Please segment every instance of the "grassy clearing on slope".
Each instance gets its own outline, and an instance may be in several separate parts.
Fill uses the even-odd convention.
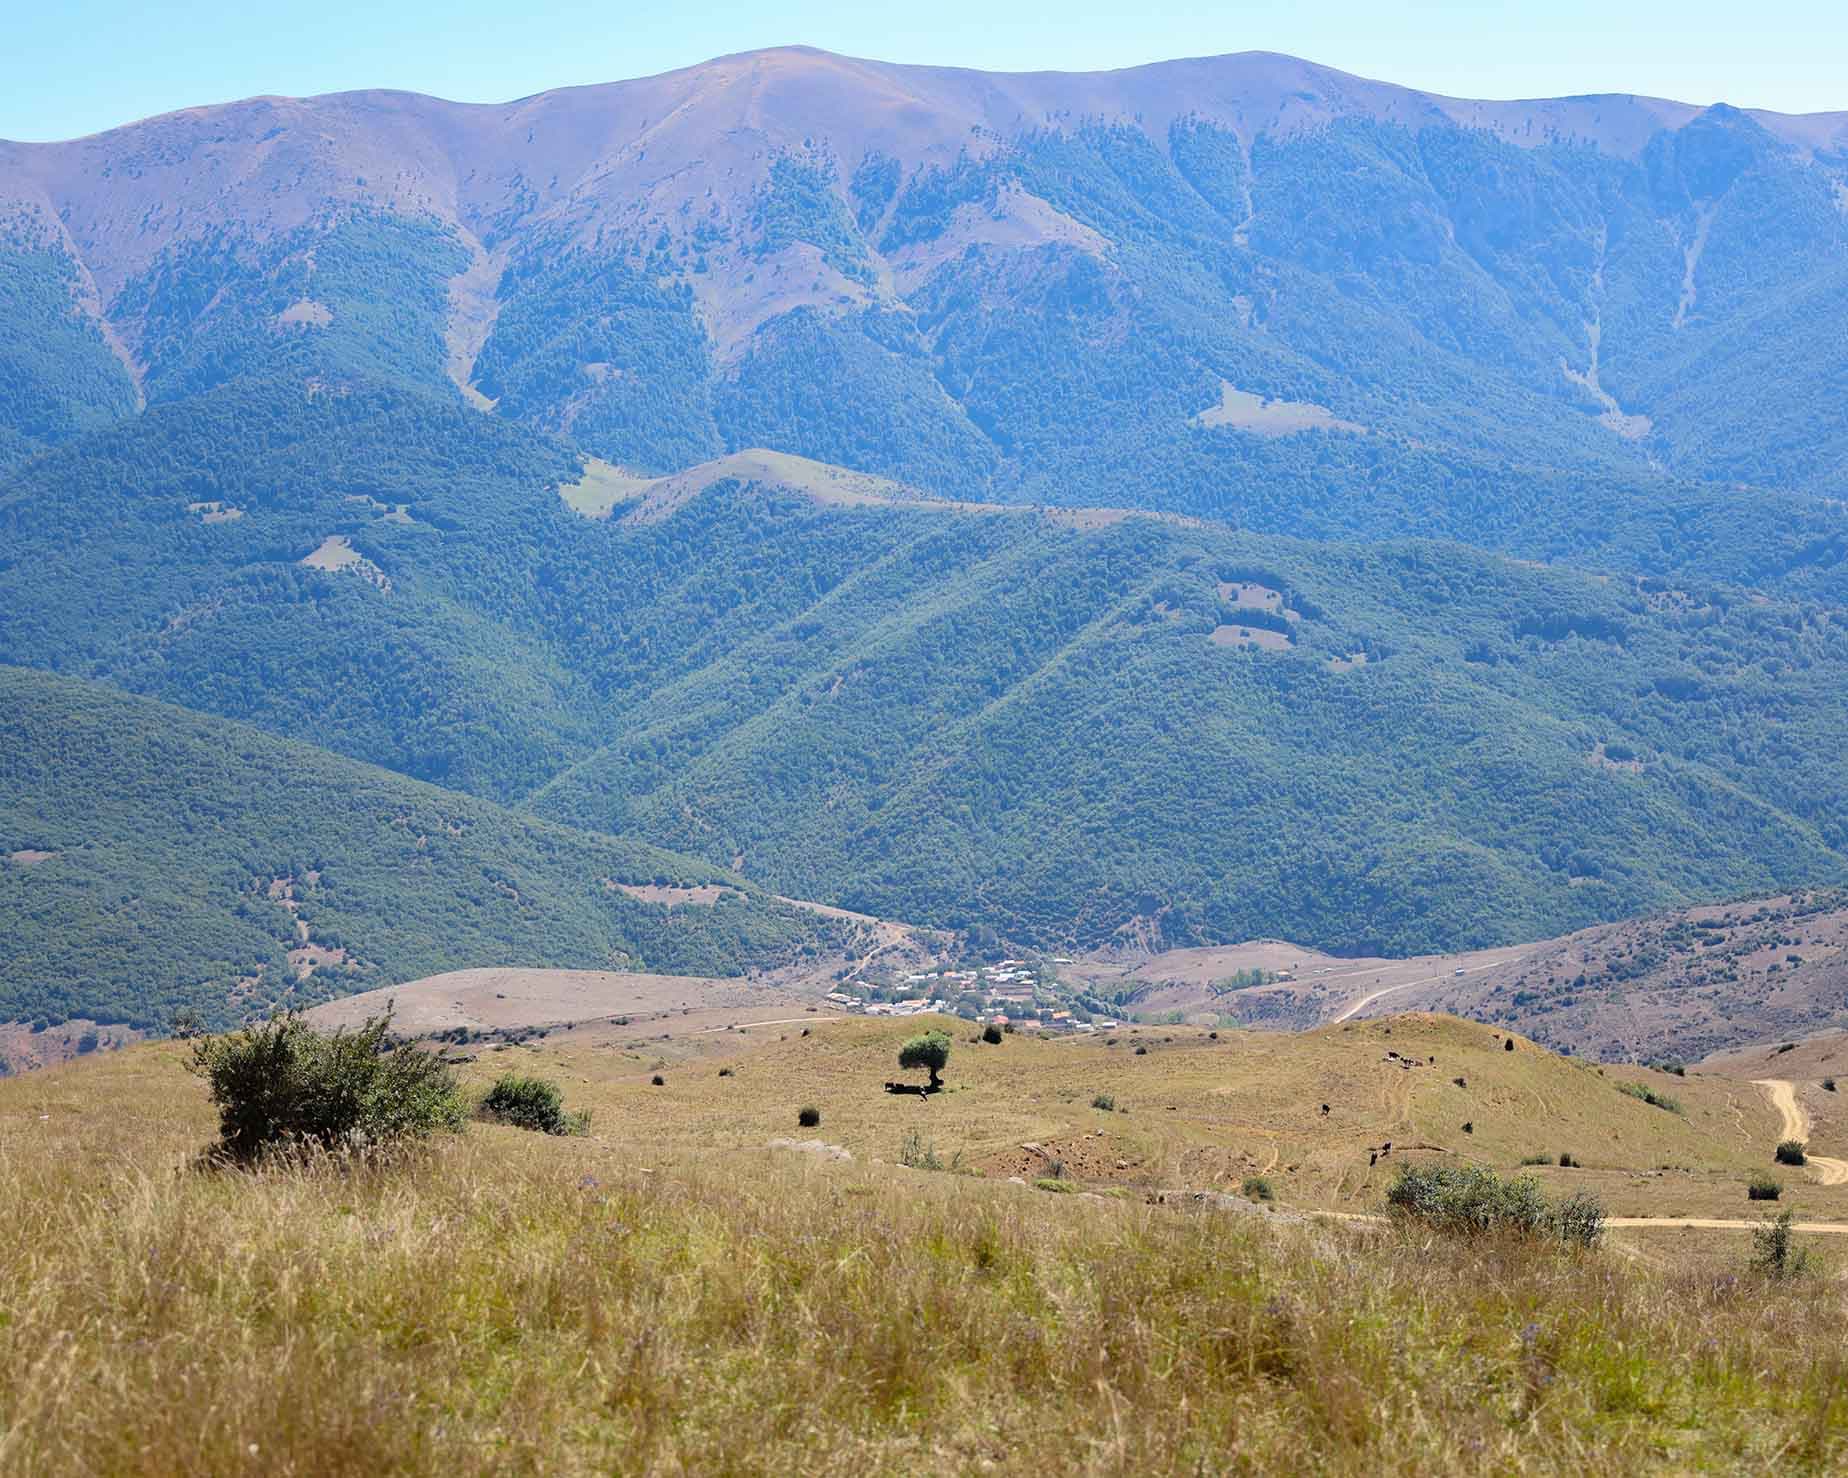
[[[480,1125],[397,1168],[200,1174],[185,1167],[214,1124],[176,1049],[154,1046],[0,1085],[0,1214],[16,1232],[0,1248],[0,1466],[28,1471],[205,1472],[944,1471],[1167,1471],[1247,1465],[1269,1472],[1638,1472],[1701,1467],[1829,1471],[1848,1459],[1848,1374],[1837,1332],[1847,1311],[1839,1283],[1775,1289],[1751,1278],[1676,1275],[1616,1252],[1584,1254],[1493,1239],[1469,1244],[1381,1227],[1324,1226],[1071,1195],[763,1148],[681,1152],[619,1134],[556,1140]]]

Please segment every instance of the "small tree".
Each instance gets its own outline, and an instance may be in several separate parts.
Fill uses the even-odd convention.
[[[185,1006],[176,1010],[172,1016],[169,1029],[172,1036],[182,1040],[190,1040],[203,1035],[206,1029],[206,1024],[202,1015],[195,1007]]]
[[[1793,1213],[1787,1209],[1776,1218],[1752,1230],[1753,1250],[1750,1262],[1753,1269],[1774,1280],[1801,1277],[1810,1270],[1810,1255],[1808,1250],[1794,1245],[1792,1235]]]
[[[1806,1147],[1803,1141],[1792,1139],[1778,1143],[1774,1153],[1776,1162],[1783,1165],[1799,1167],[1806,1163]]]
[[[981,1035],[982,1042],[992,1045],[999,1045],[1003,1040],[1003,1033],[999,1025],[991,1022],[984,1029]]]
[[[942,1087],[941,1073],[946,1065],[951,1045],[949,1037],[940,1031],[931,1031],[912,1038],[902,1045],[898,1059],[900,1068],[906,1070],[925,1068],[929,1073],[928,1092],[935,1092]]]

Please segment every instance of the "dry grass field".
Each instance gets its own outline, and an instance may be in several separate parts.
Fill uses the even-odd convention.
[[[1144,1028],[1104,1042],[954,1039],[944,1092],[928,1102],[880,1091],[916,1021],[788,1022],[648,1046],[555,1033],[534,1045],[485,1051],[461,1070],[477,1086],[510,1067],[552,1075],[592,1118],[588,1136],[554,1139],[481,1123],[392,1163],[215,1172],[192,1167],[215,1122],[178,1044],[150,1044],[0,1083],[0,1404],[0,1471],[156,1473],[988,1472],[1621,1473],[1839,1470],[1848,1460],[1848,1371],[1839,1333],[1848,1302],[1833,1275],[1775,1284],[1744,1271],[1743,1233],[1622,1230],[1592,1253],[1492,1239],[1464,1243],[1384,1223],[1309,1219],[1307,1207],[1377,1208],[1384,1181],[1364,1151],[1384,1140],[1509,1168],[1529,1148],[1578,1146],[1613,1210],[1666,1208],[1655,1164],[1685,1161],[1690,1209],[1703,1176],[1735,1187],[1780,1122],[1763,1095],[1738,1079],[1672,1078],[1680,1115],[1625,1097],[1598,1071],[1445,1017],[1351,1022],[1299,1037]],[[1264,1166],[1279,1208],[1242,1214],[1185,1193],[1236,1186]],[[933,1173],[896,1164],[910,1132],[978,1174]],[[771,1146],[777,1138],[842,1146],[851,1158]],[[1056,1157],[1077,1194],[1039,1190]],[[1405,1069],[1384,1054],[1439,1059]]]

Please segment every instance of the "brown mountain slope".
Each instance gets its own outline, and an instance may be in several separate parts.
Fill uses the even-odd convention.
[[[1191,1019],[1215,1018],[1289,1030],[1407,1011],[1441,1011],[1515,1029],[1550,1047],[1608,1060],[1724,1062],[1737,1076],[1814,1077],[1841,1067],[1848,1077],[1848,1056],[1831,1060],[1848,1020],[1848,890],[1836,888],[1683,909],[1590,928],[1562,937],[1472,953],[1397,959],[1346,959],[1279,941],[1080,961],[1069,972],[1107,999],[1133,992],[1128,1006],[1148,1019],[1176,1011]],[[1802,1039],[1795,1055],[1778,1055],[1781,1042]],[[1272,978],[1261,985],[1248,984],[1254,970]]]
[[[1450,1010],[1483,1021],[1511,1023],[1548,1044],[1608,1058],[1691,1059],[1748,1043],[1785,1039],[1848,1023],[1848,892],[1831,889],[1677,911],[1598,927],[1525,947],[1516,961],[1479,974],[1445,977],[1394,996],[1384,1009]]]
[[[550,92],[499,105],[458,104],[407,92],[367,91],[308,98],[265,97],[175,112],[81,139],[51,144],[0,143],[0,206],[31,211],[83,262],[104,302],[174,244],[207,240],[228,229],[261,240],[355,203],[429,216],[459,228],[488,282],[499,267],[493,249],[517,232],[561,230],[580,243],[657,228],[678,236],[715,221],[742,222],[779,152],[818,150],[851,165],[871,155],[896,161],[903,174],[984,154],[1020,133],[1081,119],[1133,123],[1160,141],[1173,120],[1198,116],[1233,127],[1247,142],[1260,132],[1287,138],[1353,115],[1411,126],[1445,119],[1526,146],[1565,140],[1632,157],[1661,129],[1681,127],[1701,111],[1690,104],[1622,95],[1501,103],[1452,99],[1374,82],[1282,55],[1252,53],[1168,62],[1114,72],[1002,74],[865,61],[794,47],[729,56],[655,77]],[[981,241],[1013,246],[1055,241],[1101,252],[1101,241],[1043,201],[1016,192],[937,240],[894,255],[888,269],[902,279]],[[703,304],[721,346],[798,301],[825,302],[870,291],[821,271],[819,283],[758,295],[713,292]],[[1839,149],[1848,137],[1848,114],[1753,115],[1773,135],[1807,152]]]

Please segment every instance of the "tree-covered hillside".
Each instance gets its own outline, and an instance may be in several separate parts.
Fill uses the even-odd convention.
[[[51,666],[264,727],[460,790],[690,852],[784,892],[938,925],[984,924],[1043,943],[1284,935],[1331,948],[1420,950],[1544,935],[1674,902],[1840,875],[1848,634],[1836,606],[1691,575],[1602,576],[1512,562],[1454,545],[1313,543],[1166,519],[822,503],[790,492],[721,481],[659,522],[584,519],[555,490],[576,468],[564,447],[439,399],[352,376],[331,396],[283,378],[238,381],[37,460],[0,495],[0,658]],[[1731,556],[1769,559],[1766,533]]]
[[[0,983],[0,1020],[79,1016],[161,1030],[181,1006],[221,1023],[280,1001],[303,1004],[456,967],[498,963],[729,974],[813,949],[826,925],[705,864],[631,841],[568,829],[225,722],[64,677],[0,667]],[[665,906],[637,900],[620,885],[726,885],[717,904]]]
[[[1776,876],[1836,877],[1845,862],[1848,728],[1838,697],[1848,666],[1848,628],[1836,610],[1515,565],[1448,545],[1320,546],[1133,519],[1085,532],[1031,516],[942,519],[885,516],[909,537],[790,620],[747,632],[692,671],[616,717],[608,746],[536,794],[542,813],[643,834],[741,866],[781,887],[883,913],[954,925],[981,921],[1045,944],[1095,944],[1124,929],[1172,943],[1279,935],[1345,951],[1409,952],[1546,936],[1579,919],[1622,917],[1665,899],[1727,894]],[[754,539],[797,562],[807,536],[762,517]],[[689,544],[723,514],[717,497],[662,533]],[[800,522],[859,523],[869,544],[878,524],[838,513]]]

